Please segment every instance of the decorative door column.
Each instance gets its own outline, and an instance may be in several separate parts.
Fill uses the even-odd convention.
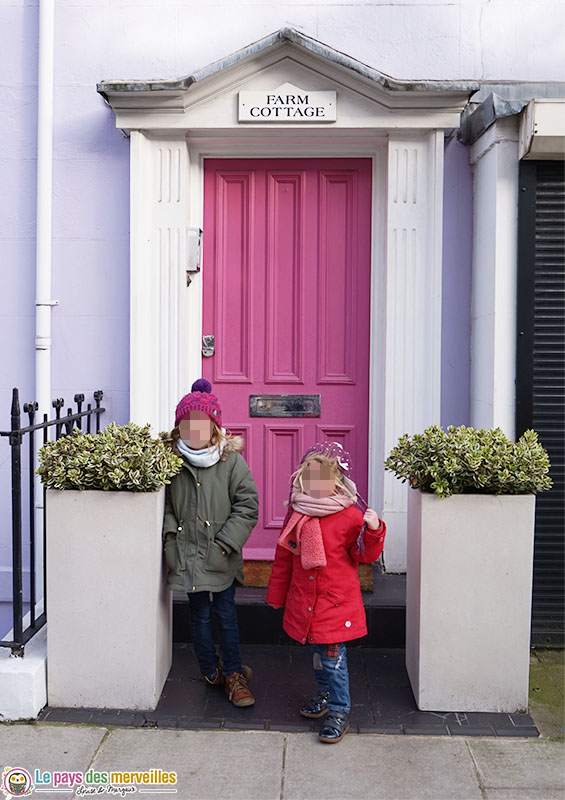
[[[153,436],[161,430],[170,430],[174,421],[174,410],[179,398],[189,390],[183,384],[185,369],[185,306],[186,302],[189,226],[188,181],[189,177],[188,150],[185,135],[181,131],[177,137],[155,138],[138,131],[131,131],[130,263],[130,419],[139,425],[151,422]],[[193,288],[198,295],[198,284]]]
[[[441,356],[442,201],[443,191],[443,131],[404,134],[391,132],[389,136],[387,218],[386,287],[386,354],[385,383],[386,387],[384,448],[386,456],[402,434],[419,432],[429,425],[440,422]],[[384,516],[388,529],[386,557],[386,570],[391,572],[404,571],[406,562],[407,484],[400,481],[391,473],[384,474]]]

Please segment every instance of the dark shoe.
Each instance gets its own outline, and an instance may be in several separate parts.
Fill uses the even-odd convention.
[[[210,685],[216,686],[224,684],[224,677],[222,671],[221,665],[217,665],[215,673],[208,675],[204,675],[204,680]]]
[[[303,717],[310,718],[319,718],[328,713],[327,705],[330,694],[329,692],[320,692],[313,698],[303,705],[299,712]]]
[[[348,715],[334,711],[329,711],[327,718],[319,734],[319,741],[326,743],[336,743],[340,741],[348,731],[350,727]]]
[[[204,675],[204,680],[210,685],[216,686],[224,684],[225,678],[223,674],[221,663],[217,665],[216,672],[209,675]],[[243,672],[248,683],[250,682],[253,676],[251,668],[245,665],[242,665]]]
[[[254,705],[255,699],[248,687],[245,674],[236,672],[231,675],[225,675],[225,690],[230,701],[237,707],[244,707]]]

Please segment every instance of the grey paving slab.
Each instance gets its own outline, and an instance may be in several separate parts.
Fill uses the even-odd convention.
[[[94,755],[107,732],[105,728],[56,725],[2,724],[0,728],[0,767],[19,767],[28,771],[34,777],[36,768],[42,772],[86,772]],[[56,797],[72,797],[73,790],[57,792]]]
[[[111,731],[93,766],[97,771],[112,771],[160,769],[177,773],[177,793],[172,795],[177,800],[279,800],[280,796],[285,735],[280,733],[262,732],[206,731],[143,729],[132,730],[122,729]],[[165,794],[148,790],[139,795],[142,800],[163,800]]]
[[[284,800],[389,800],[484,800],[465,740],[442,737],[412,737],[406,736],[384,737],[358,735],[347,736],[337,745],[326,745],[319,743],[315,735],[297,734],[288,736],[285,765]]]
[[[525,792],[530,790],[552,792],[559,791],[560,800],[565,796],[565,743],[539,740],[532,741],[499,739],[467,741],[484,786],[490,798],[495,796],[493,790],[508,790]],[[516,800],[521,800],[519,795],[515,793]]]
[[[563,800],[564,795],[563,790],[533,789],[490,789],[486,791],[486,800]]]

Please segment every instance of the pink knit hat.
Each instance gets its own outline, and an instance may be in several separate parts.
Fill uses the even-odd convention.
[[[201,378],[194,382],[191,388],[191,392],[183,397],[179,402],[176,408],[175,419],[175,427],[177,427],[181,421],[189,418],[190,411],[196,410],[201,411],[208,415],[221,429],[222,425],[221,410],[218,399],[215,395],[211,393],[212,387],[208,380]]]
[[[353,481],[351,457],[348,451],[346,451],[341,443],[333,441],[326,441],[315,444],[306,451],[301,460],[300,464],[310,455],[318,453],[332,459],[336,460],[343,475]],[[368,508],[368,504],[365,499],[361,496],[357,489],[357,503],[364,511]]]

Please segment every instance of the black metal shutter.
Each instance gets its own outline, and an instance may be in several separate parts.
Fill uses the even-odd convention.
[[[551,463],[552,490],[537,495],[532,610],[532,645],[563,646],[564,640],[565,590],[565,253],[565,175],[564,162],[522,162],[520,170],[519,217],[517,387],[517,434],[521,435],[526,428],[534,428],[548,452]]]

